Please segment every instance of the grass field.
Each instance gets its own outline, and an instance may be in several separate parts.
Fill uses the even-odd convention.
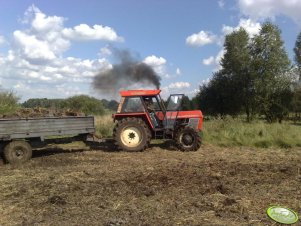
[[[271,147],[282,148],[286,148],[301,147],[301,124],[294,124],[290,122],[284,122],[281,124],[277,123],[269,124],[264,121],[260,121],[258,120],[251,123],[247,123],[240,119],[225,118],[227,119],[216,119],[204,121],[202,134],[203,138],[203,143],[225,147],[232,147],[239,146],[252,147],[267,148]],[[96,116],[97,134],[104,137],[110,137],[114,126],[111,115],[104,116]]]
[[[284,148],[301,147],[301,124],[294,124],[290,122],[276,123],[271,124],[259,120],[249,123],[244,122],[243,120],[239,119],[225,118],[227,119],[217,119],[208,121],[204,121],[203,133],[203,137],[204,143],[227,147],[239,146],[256,147],[264,148],[275,147]]]

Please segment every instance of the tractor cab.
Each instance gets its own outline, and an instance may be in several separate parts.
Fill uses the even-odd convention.
[[[188,133],[194,133],[190,131],[198,132],[201,129],[203,116],[200,110],[192,111],[181,111],[181,106],[184,94],[171,94],[165,104],[160,95],[161,90],[127,90],[125,91],[120,91],[121,99],[118,108],[117,113],[113,115],[114,121],[118,121],[117,128],[119,123],[126,120],[131,122],[135,121],[147,128],[151,138],[158,139],[174,139],[179,133],[180,129],[184,128],[190,132]],[[132,133],[132,137],[139,136],[138,130],[131,128]],[[124,137],[125,141],[120,143],[127,143],[132,142],[135,140],[133,139],[127,139],[128,137]],[[185,140],[189,140],[192,144],[196,137],[189,139],[187,135]],[[124,148],[124,145],[120,144],[120,148],[128,150],[128,148]],[[118,145],[118,137],[116,137],[117,143]],[[188,149],[189,144],[185,149]],[[130,133],[129,129],[127,133]]]
[[[165,104],[163,100],[161,99],[160,95],[156,96],[148,97],[144,97],[142,98],[144,102],[145,106],[145,110],[146,112],[149,116],[151,121],[156,129],[162,128],[163,129],[170,129],[172,130],[177,119],[181,106],[182,101],[184,94],[172,94],[168,99]]]
[[[170,95],[170,96],[166,102],[166,105],[159,94],[160,90],[157,92],[149,92],[145,91],[144,93],[140,90],[134,90],[130,91],[121,91],[122,98],[121,99],[117,113],[126,114],[135,114],[145,113],[147,117],[151,124],[151,128],[173,128],[174,124],[176,121],[181,105],[184,94],[174,94]]]

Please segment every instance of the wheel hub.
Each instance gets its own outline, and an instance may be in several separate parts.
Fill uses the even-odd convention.
[[[188,146],[192,145],[194,140],[192,136],[189,134],[184,134],[182,138],[182,141],[184,145]]]
[[[128,136],[130,140],[131,140],[135,139],[135,135],[136,137],[135,133],[131,132],[131,134],[130,132]]]
[[[129,147],[136,147],[141,143],[142,139],[142,135],[140,131],[140,130],[135,127],[125,127],[121,133],[121,140],[123,144]]]
[[[15,151],[16,157],[21,158],[22,158],[22,157],[24,154],[24,150],[20,148],[17,148]]]

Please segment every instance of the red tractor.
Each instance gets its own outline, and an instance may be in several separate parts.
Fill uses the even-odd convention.
[[[182,101],[184,94],[173,94],[168,98],[166,106],[160,96],[161,90],[128,90],[126,91],[120,91],[121,99],[118,108],[117,113],[113,115],[114,122],[117,122],[113,132],[113,135],[115,142],[119,149],[127,151],[142,151],[147,148],[152,138],[153,139],[174,139],[178,148],[183,151],[195,151],[199,149],[201,144],[201,138],[199,133],[202,127],[203,117],[201,110],[185,111],[180,111]]]

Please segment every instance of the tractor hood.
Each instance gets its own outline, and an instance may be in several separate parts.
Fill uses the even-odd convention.
[[[201,111],[199,110],[193,110],[189,111],[179,111],[178,116],[178,118],[203,118],[203,115]],[[170,112],[167,112],[167,116],[168,114]]]
[[[167,111],[166,114],[166,118],[171,119],[187,119],[190,121],[195,121],[197,122],[197,126],[196,127],[200,130],[201,130],[203,122],[203,115],[201,111],[199,110],[193,110],[189,111],[178,111],[180,112],[174,111]],[[164,119],[164,115],[163,112],[157,112],[157,115],[160,120],[162,120]]]

